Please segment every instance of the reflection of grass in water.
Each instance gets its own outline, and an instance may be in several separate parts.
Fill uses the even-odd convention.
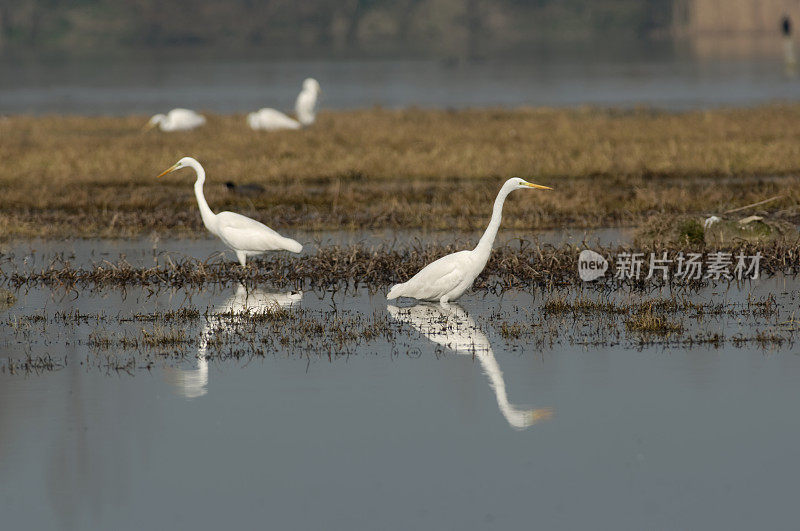
[[[0,288],[0,311],[5,310],[12,306],[16,303],[16,296],[11,292],[3,288]]]
[[[685,296],[657,297],[634,301],[619,302],[604,299],[594,300],[583,293],[571,299],[567,294],[547,299],[541,307],[545,314],[604,315],[611,317],[622,315],[644,314],[656,312],[663,313],[679,313],[683,315],[697,317],[715,315],[748,315],[762,317],[767,317],[773,315],[777,312],[777,305],[773,296],[769,296],[762,300],[754,300],[749,297],[746,304],[739,305],[730,303],[722,303],[710,301],[704,302],[694,302]]]
[[[208,126],[188,133],[139,132],[147,117],[9,117],[0,123],[1,185],[4,191],[4,208],[0,216],[0,233],[7,237],[48,236],[131,236],[155,231],[174,234],[204,234],[187,172],[158,181],[153,177],[183,155],[197,155],[208,171],[207,196],[215,210],[236,209],[281,228],[373,228],[386,227],[464,229],[484,228],[500,181],[515,175],[554,186],[554,192],[521,194],[507,203],[504,229],[637,225],[656,212],[672,215],[699,214],[754,202],[779,192],[787,196],[770,207],[796,219],[800,178],[796,174],[800,145],[800,104],[736,110],[715,110],[674,114],[644,111],[534,109],[441,111],[380,109],[321,113],[315,126],[302,131],[255,133],[246,128],[243,116],[210,116]],[[245,199],[227,192],[223,182],[260,183],[269,193]]]
[[[273,312],[214,313],[188,304],[179,310],[124,314],[107,312],[83,313],[77,318],[66,318],[60,314],[37,313],[4,316],[7,334],[21,344],[37,344],[42,336],[56,338],[49,348],[58,348],[58,338],[72,336],[61,332],[88,324],[102,323],[89,336],[87,344],[91,355],[78,361],[108,372],[133,374],[156,366],[195,363],[198,347],[205,346],[204,356],[208,361],[247,360],[277,355],[332,361],[361,353],[374,353],[382,349],[392,355],[420,356],[421,352],[414,335],[382,309],[364,312],[354,310],[341,303],[341,307],[314,309],[292,307]],[[485,316],[475,315],[478,330],[491,337],[491,329],[498,337],[490,340],[497,349],[502,345],[521,352],[558,350],[562,345],[581,345],[585,347],[641,348],[656,345],[671,348],[718,348],[727,345],[740,348],[785,349],[793,345],[795,332],[793,300],[790,295],[757,297],[751,296],[739,301],[694,301],[686,297],[649,297],[634,291],[622,291],[623,301],[600,297],[596,300],[582,290],[548,290],[532,309],[505,304]],[[27,374],[60,369],[67,365],[67,358],[59,359],[28,353],[17,359],[0,360],[0,372]],[[732,318],[736,320],[736,334],[727,337],[719,326]],[[205,338],[204,326],[214,324],[214,332]],[[152,319],[155,315],[171,317]]]
[[[190,342],[186,332],[183,328],[173,328],[175,327],[165,328],[157,325],[151,330],[142,329],[142,342],[145,346],[154,347],[162,347],[179,345]]]
[[[583,295],[571,299],[565,295],[560,296],[562,297],[549,299],[544,303],[542,308],[545,313],[558,314],[570,313],[575,314],[591,314],[595,313],[616,314],[620,314],[627,313],[631,308],[626,305],[619,305],[606,300],[595,300]]]
[[[632,315],[625,322],[625,326],[629,331],[659,334],[667,334],[679,332],[683,331],[683,325],[678,322],[671,321],[664,316],[656,313],[650,309],[643,312]]]

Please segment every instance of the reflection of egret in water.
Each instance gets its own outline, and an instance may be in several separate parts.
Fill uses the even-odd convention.
[[[540,421],[548,419],[552,416],[552,410],[548,408],[524,410],[509,404],[503,375],[497,362],[488,338],[477,327],[474,321],[465,310],[456,304],[421,304],[407,308],[400,308],[389,305],[387,309],[390,315],[398,321],[410,324],[431,341],[462,354],[474,354],[488,377],[500,410],[510,425],[518,429],[524,429]]]
[[[298,304],[302,298],[302,292],[276,293],[271,293],[258,289],[247,290],[243,285],[239,284],[231,297],[207,316],[205,325],[200,337],[196,365],[194,369],[167,369],[169,383],[175,386],[177,392],[187,398],[196,398],[207,394],[208,374],[208,366],[207,351],[209,344],[217,333],[234,328],[243,316],[265,312],[278,308],[287,308]]]

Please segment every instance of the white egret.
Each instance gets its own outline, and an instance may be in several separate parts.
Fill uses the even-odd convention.
[[[203,184],[205,180],[205,171],[198,161],[190,157],[185,157],[156,177],[160,177],[185,167],[193,168],[197,176],[194,187],[195,195],[197,200],[204,225],[210,232],[218,237],[229,247],[235,251],[237,258],[242,266],[246,266],[246,257],[261,254],[268,251],[275,251],[286,250],[291,252],[298,253],[302,251],[302,245],[296,241],[282,236],[272,229],[257,221],[240,214],[225,211],[215,214],[210,208],[203,194]]]
[[[717,216],[713,215],[707,218],[706,218],[703,225],[704,225],[704,229],[708,229],[710,228],[715,224],[721,221],[721,218]]]
[[[298,129],[309,126],[315,121],[317,100],[321,90],[319,83],[314,78],[306,78],[303,83],[302,89],[296,100],[295,107],[297,119],[292,118],[281,112],[271,108],[263,108],[256,112],[250,113],[247,117],[247,124],[254,130],[265,130]]]
[[[390,300],[400,297],[407,297],[416,299],[446,303],[457,299],[468,289],[487,264],[501,221],[503,205],[507,196],[514,190],[527,188],[551,190],[549,187],[531,183],[519,178],[511,178],[504,183],[496,198],[490,223],[476,247],[470,251],[465,250],[444,256],[426,266],[406,282],[392,286],[386,298]]]
[[[479,362],[488,378],[499,408],[509,425],[516,429],[523,429],[543,420],[551,418],[553,413],[551,408],[521,409],[511,404],[508,399],[504,377],[495,357],[489,340],[478,328],[473,319],[459,305],[446,303],[441,305],[421,304],[408,308],[400,308],[390,305],[386,307],[391,317],[400,322],[409,324],[431,341],[461,354],[472,354]]]
[[[256,313],[263,313],[279,308],[288,308],[300,303],[302,296],[302,292],[272,293],[258,289],[248,290],[242,284],[238,284],[234,293],[227,301],[206,315],[206,323],[203,329],[199,340],[196,367],[190,369],[166,368],[167,379],[175,388],[178,393],[187,398],[196,398],[207,394],[207,387],[209,378],[207,350],[214,337],[220,332],[231,331],[241,324],[244,317]]]
[[[160,130],[165,132],[186,131],[202,126],[206,123],[206,118],[193,110],[178,108],[170,110],[167,114],[157,114],[153,116],[145,127],[146,130],[158,126]]]

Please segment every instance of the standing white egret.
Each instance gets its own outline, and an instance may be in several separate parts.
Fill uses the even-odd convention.
[[[197,178],[194,187],[195,195],[197,200],[204,225],[211,233],[217,236],[229,247],[234,250],[239,261],[242,266],[246,266],[246,257],[261,254],[268,251],[275,251],[286,250],[291,252],[298,253],[302,251],[302,245],[296,241],[282,236],[272,229],[257,221],[240,214],[226,211],[215,214],[210,208],[203,194],[203,184],[205,180],[205,171],[198,161],[190,157],[185,157],[156,177],[160,177],[185,167],[194,168]]]
[[[186,131],[202,126],[206,123],[206,118],[193,110],[178,108],[170,110],[167,114],[157,114],[153,116],[145,127],[146,130],[158,126],[160,130],[165,132]]]
[[[503,205],[507,196],[514,190],[528,188],[551,190],[549,187],[531,183],[519,178],[511,178],[504,183],[496,198],[490,223],[476,247],[470,251],[460,251],[440,258],[426,266],[406,282],[392,286],[386,298],[390,300],[400,297],[407,297],[416,299],[446,303],[457,299],[468,289],[487,264],[501,221]]]
[[[302,89],[297,98],[295,104],[296,120],[277,110],[270,108],[263,108],[258,111],[251,113],[247,116],[247,124],[254,130],[265,130],[298,129],[311,125],[315,121],[317,100],[321,90],[319,83],[314,78],[306,78],[303,83]]]
[[[461,354],[471,354],[478,360],[488,378],[499,408],[509,425],[516,429],[524,429],[538,422],[551,418],[553,413],[551,408],[529,409],[521,409],[509,403],[504,377],[495,357],[489,340],[478,328],[474,321],[465,310],[456,304],[444,304],[439,305],[421,304],[408,308],[400,308],[390,305],[386,307],[390,316],[400,322],[409,324],[431,341]]]

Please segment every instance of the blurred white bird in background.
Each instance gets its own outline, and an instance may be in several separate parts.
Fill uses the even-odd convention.
[[[456,300],[468,289],[484,268],[490,256],[493,243],[501,222],[503,205],[507,196],[514,190],[527,188],[551,190],[549,187],[531,183],[519,178],[511,178],[505,182],[496,198],[490,223],[474,250],[457,252],[443,257],[426,266],[407,282],[392,286],[386,298],[390,300],[400,297],[407,297],[421,300],[445,302]]]
[[[314,78],[308,78],[303,81],[302,89],[296,100],[295,106],[296,120],[281,112],[271,108],[263,108],[258,111],[251,113],[247,116],[247,124],[254,130],[264,130],[299,129],[313,124],[316,117],[318,96],[322,93],[319,83]]]
[[[206,118],[193,110],[177,108],[170,111],[166,114],[157,114],[153,116],[145,126],[145,130],[151,129],[157,126],[160,130],[165,132],[186,131],[194,129],[203,125],[206,123]]]
[[[479,361],[488,378],[499,408],[509,425],[516,429],[523,429],[554,416],[551,408],[521,409],[509,403],[504,377],[495,357],[489,340],[478,328],[474,321],[463,308],[456,304],[419,304],[409,308],[399,308],[391,305],[387,307],[390,316],[399,322],[410,324],[430,341],[450,349],[460,354],[469,354]]]
[[[296,241],[282,236],[272,229],[257,221],[240,214],[225,211],[215,214],[210,208],[204,196],[203,189],[203,184],[205,180],[205,171],[198,161],[190,157],[184,157],[174,165],[157,176],[157,178],[185,167],[193,168],[198,176],[194,186],[195,195],[197,200],[204,225],[210,232],[218,237],[229,247],[235,251],[237,258],[242,266],[246,266],[246,257],[261,254],[268,251],[279,251],[284,250],[296,253],[302,252],[302,245]]]

